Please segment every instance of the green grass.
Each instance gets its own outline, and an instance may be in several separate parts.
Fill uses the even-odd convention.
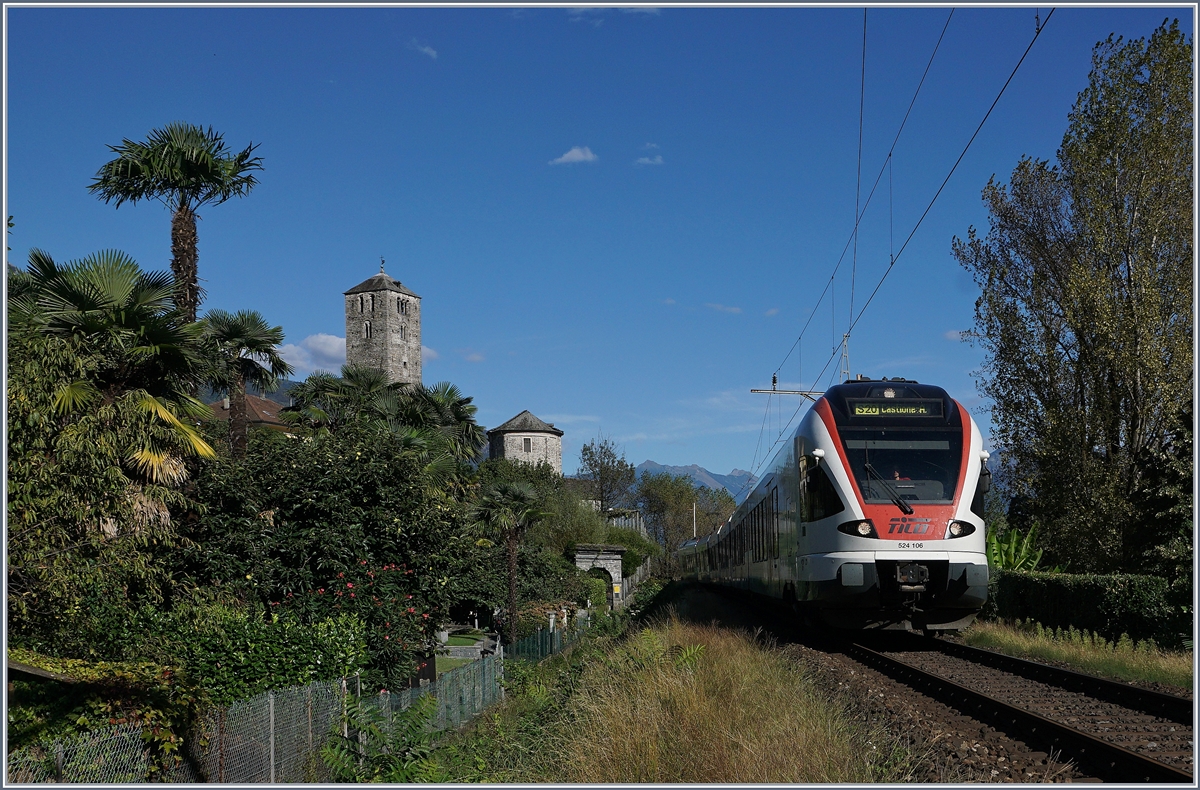
[[[1155,682],[1187,689],[1194,688],[1193,655],[1191,651],[1165,651],[1148,642],[1135,642],[1126,636],[1113,643],[1095,634],[1075,630],[1047,629],[1036,623],[1023,623],[1019,620],[1014,623],[994,622],[978,622],[962,634],[964,641],[971,646],[990,649],[1013,656],[1066,664],[1082,672],[1127,681]]]
[[[474,646],[480,641],[479,637],[467,637],[455,635],[456,636],[450,636],[446,644],[450,646]]]
[[[868,733],[850,722],[845,710],[812,680],[805,669],[781,650],[757,642],[747,633],[671,620],[627,637],[591,637],[537,665],[521,661],[505,662],[507,699],[443,742],[432,755],[451,782],[555,782],[559,783],[838,782],[895,781],[901,778],[887,766],[899,761],[868,744],[883,733]]]
[[[476,659],[464,658],[457,658],[446,656],[438,655],[435,657],[436,671],[438,675],[464,665],[471,663]]]

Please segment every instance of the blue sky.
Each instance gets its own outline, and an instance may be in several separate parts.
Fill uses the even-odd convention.
[[[927,205],[1034,34],[1035,8],[956,9],[887,173],[860,227],[856,262],[846,254],[831,291],[817,304],[854,226],[863,18],[862,8],[593,9],[547,8],[6,8],[5,214],[15,216],[9,260],[20,265],[35,247],[63,262],[108,247],[127,251],[147,269],[169,268],[169,214],[160,204],[105,206],[84,188],[116,143],[177,120],[216,127],[234,148],[257,142],[266,169],[252,195],[201,211],[199,266],[209,308],[256,309],[286,330],[288,354],[300,371],[337,368],[345,348],[342,292],[377,272],[379,264],[422,297],[425,383],[450,380],[476,399],[482,424],[493,427],[526,408],[564,429],[564,472],[575,471],[580,446],[600,432],[622,444],[629,460],[752,470],[798,406],[796,399],[749,394],[779,369],[780,388],[826,388],[839,371],[835,350],[849,322],[852,289],[856,314]],[[908,377],[943,386],[988,425],[972,376],[983,356],[956,336],[971,325],[976,288],[951,255],[951,238],[987,224],[979,193],[992,175],[1004,181],[1022,155],[1053,159],[1077,93],[1086,85],[1092,47],[1110,34],[1145,37],[1168,16],[1192,31],[1191,8],[1063,8],[1051,20],[974,144],[855,329],[850,342],[851,373]],[[868,12],[862,166],[864,199],[882,163],[948,15],[947,8],[872,8]],[[811,314],[798,354],[787,355]]]

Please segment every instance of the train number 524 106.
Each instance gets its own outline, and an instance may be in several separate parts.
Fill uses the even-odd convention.
[[[923,543],[917,542],[898,542],[898,548],[903,549],[923,549]]]

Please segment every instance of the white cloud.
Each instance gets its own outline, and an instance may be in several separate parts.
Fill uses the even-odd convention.
[[[718,311],[736,314],[740,314],[743,310],[739,307],[731,306],[726,306],[721,304],[711,303],[706,303],[705,306]]]
[[[658,149],[660,146],[657,144],[648,142],[642,147],[647,150],[652,149]]]
[[[602,26],[603,18],[598,16],[605,13],[610,9],[597,7],[576,7],[568,10],[568,14],[571,22],[575,22],[586,21],[594,27]]]
[[[477,352],[473,352],[465,356],[466,361],[475,363],[476,362],[482,362],[485,358],[483,354]]]
[[[593,153],[588,146],[583,147],[575,146],[558,158],[550,161],[550,165],[585,162],[593,162],[598,160],[598,156]]]
[[[769,317],[770,316],[774,316],[780,312],[779,308],[771,308],[766,311],[765,315]]]
[[[296,369],[292,377],[303,378],[318,369],[337,373],[346,360],[345,338],[321,333],[308,336],[298,344],[286,344],[279,347],[280,355]]]
[[[638,158],[634,163],[638,165],[663,165],[664,161],[662,155],[657,155],[653,158],[645,157]]]
[[[672,305],[676,304],[676,300],[672,298],[668,298],[663,300],[663,303],[668,305]]]
[[[414,37],[408,44],[408,48],[412,50],[426,55],[435,60],[437,59],[437,52],[430,45],[420,45]]]
[[[438,359],[440,355],[433,349],[426,346],[422,345],[421,349],[422,355],[422,361],[429,361]]]
[[[965,332],[957,330],[952,330],[943,334],[943,337],[948,340],[955,341],[961,340]]]

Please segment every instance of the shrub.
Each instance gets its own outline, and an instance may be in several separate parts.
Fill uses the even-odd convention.
[[[1009,620],[1033,620],[1051,628],[1071,628],[1093,631],[1114,642],[1124,635],[1136,640],[1151,639],[1161,645],[1170,647],[1179,646],[1182,632],[1191,632],[1190,614],[1183,610],[1183,588],[1173,589],[1167,580],[1161,577],[1126,574],[1074,574],[1016,571],[994,571],[985,616]]]
[[[192,678],[207,691],[214,703],[227,704],[265,691],[352,675],[368,661],[365,629],[361,619],[351,614],[343,614],[308,625],[289,613],[275,614],[268,623],[243,611],[226,610],[192,626],[191,633],[181,640],[179,650]]]

